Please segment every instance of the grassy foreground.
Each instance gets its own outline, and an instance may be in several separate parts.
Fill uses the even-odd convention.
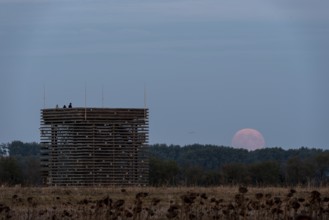
[[[203,219],[257,219],[261,220],[272,219],[329,219],[329,188],[297,188],[293,189],[283,188],[255,188],[235,187],[211,187],[207,188],[197,187],[188,187],[156,188],[152,187],[140,188],[61,188],[55,187],[41,188],[1,187],[0,192],[0,219],[78,219]]]

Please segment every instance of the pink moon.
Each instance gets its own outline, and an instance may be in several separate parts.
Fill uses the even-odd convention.
[[[260,149],[265,147],[265,141],[263,135],[258,131],[254,129],[249,128],[245,128],[236,132],[232,140],[232,146],[235,148],[243,148],[251,151],[253,150]]]

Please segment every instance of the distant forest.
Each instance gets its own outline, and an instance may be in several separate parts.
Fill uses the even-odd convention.
[[[310,186],[329,185],[329,150],[303,148],[285,150],[281,148],[266,148],[250,152],[243,149],[235,149],[230,147],[210,145],[203,145],[197,144],[184,146],[174,145],[156,144],[149,146],[150,163],[150,168],[149,185],[154,186],[207,186],[230,185],[263,186],[293,186],[297,185],[306,186]],[[40,145],[37,143],[24,143],[20,141],[15,141],[5,144],[0,144],[0,185],[14,185],[19,184],[29,186],[37,186],[41,184],[40,169]]]

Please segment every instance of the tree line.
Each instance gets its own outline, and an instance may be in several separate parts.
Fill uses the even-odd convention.
[[[33,185],[33,186],[41,184],[40,163],[40,146],[37,142],[29,143],[24,143],[20,141],[14,141],[7,144],[0,144],[0,184],[11,185],[21,184],[22,185]]]
[[[235,185],[239,184],[257,186],[282,186],[305,185],[313,185],[311,186],[325,185],[329,183],[329,151],[320,149],[302,147],[298,149],[293,149],[285,150],[279,147],[271,148],[266,148],[253,151],[248,151],[244,149],[235,149],[230,147],[210,145],[205,145],[195,144],[182,147],[177,145],[172,145],[158,144],[150,146],[150,173],[151,171],[150,180],[151,185],[181,185],[194,186],[229,185]]]
[[[329,151],[320,149],[302,147],[298,149],[293,149],[285,150],[279,147],[273,148],[266,148],[253,151],[248,151],[244,149],[236,149],[224,146],[206,145],[197,144],[184,146],[160,144],[149,145],[150,167],[149,182],[151,186],[202,186],[235,185],[240,184],[258,186],[280,186],[309,185],[316,186],[329,184]],[[5,144],[0,144],[0,184],[13,185],[17,184],[28,185],[41,185],[40,166],[40,144],[36,143],[24,143],[20,141],[15,141]]]

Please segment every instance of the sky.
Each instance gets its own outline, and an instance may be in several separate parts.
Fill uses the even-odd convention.
[[[74,107],[83,107],[85,103],[85,87],[87,92],[87,105],[91,107],[121,107],[144,108],[144,90],[146,90],[146,104],[150,112],[150,144],[159,143],[186,145],[195,143],[231,146],[231,139],[237,131],[244,128],[255,128],[263,134],[267,147],[295,148],[303,146],[329,149],[329,12],[329,1],[319,0],[229,0],[86,0],[0,0],[0,144],[15,140],[40,142],[40,109],[72,103]]]

